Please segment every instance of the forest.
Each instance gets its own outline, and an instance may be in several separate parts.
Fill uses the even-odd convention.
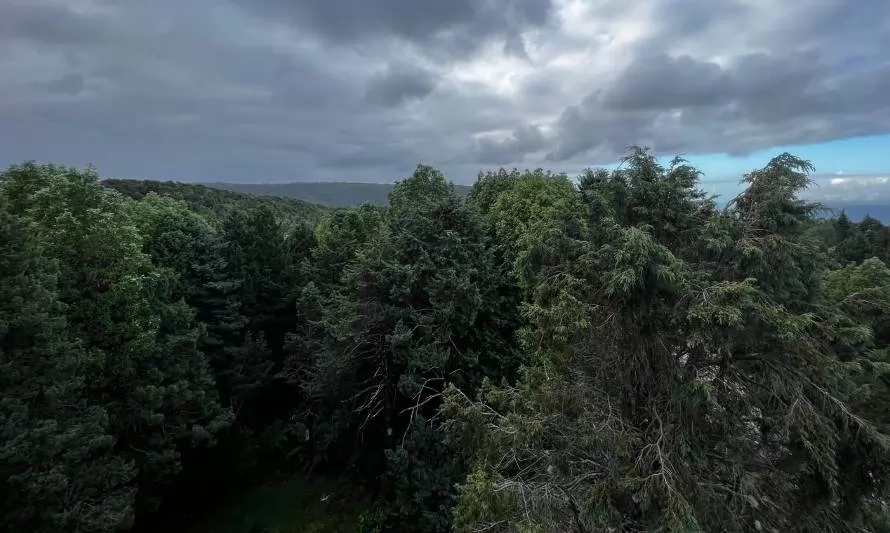
[[[543,170],[482,172],[468,194],[458,193],[442,173],[424,164],[392,188],[387,205],[336,208],[173,183],[101,180],[98,171],[27,162],[3,170],[0,182],[0,531],[10,533],[168,531],[168,518],[216,504],[273,478],[332,484],[342,524],[312,531],[584,533],[607,532],[890,532],[890,227],[870,218],[854,223],[843,213],[830,214],[801,196],[811,183],[813,164],[785,152],[743,176],[743,192],[721,204],[700,189],[701,173],[681,157],[662,165],[649,150],[634,147],[616,170],[590,169],[575,178]],[[252,533],[310,531],[297,522],[247,524]]]

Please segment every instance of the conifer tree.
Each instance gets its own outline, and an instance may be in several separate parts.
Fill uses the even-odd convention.
[[[392,488],[395,495],[425,494],[429,496],[397,500],[395,507],[401,524],[408,524],[432,511],[437,518],[425,522],[432,532],[446,530],[450,521],[442,515],[441,498],[448,498],[457,470],[450,465],[451,455],[443,450],[435,454],[445,462],[421,466],[422,457],[406,454],[405,449],[421,453],[420,446],[410,444],[437,428],[429,419],[435,415],[441,391],[451,382],[473,390],[485,375],[506,376],[515,364],[508,329],[513,303],[481,222],[457,197],[440,172],[420,165],[411,177],[395,186],[378,236],[361,249],[357,261],[345,271],[343,291],[331,299],[323,317],[332,343],[315,361],[306,387],[314,406],[316,441],[346,444],[340,453],[356,454],[352,442],[363,441],[359,456],[367,468],[379,468],[384,450],[394,450],[388,457],[397,470],[416,474],[396,477],[402,488]],[[431,469],[450,473],[440,491],[420,483]]]
[[[808,183],[809,164],[786,154],[747,176],[748,188],[724,213],[714,213],[692,179],[678,179],[637,150],[620,170],[584,181],[585,199],[596,199],[605,217],[589,224],[598,230],[568,241],[576,248],[531,277],[538,287],[524,305],[531,310],[523,337],[532,361],[518,387],[487,387],[483,402],[470,402],[458,391],[451,391],[449,405],[458,435],[475,454],[475,467],[463,488],[455,519],[458,530],[596,531],[610,528],[623,531],[854,531],[862,503],[878,489],[871,476],[882,471],[887,455],[885,435],[845,404],[844,366],[826,342],[827,325],[816,320],[821,272],[819,256],[802,234],[816,207],[796,196]],[[526,211],[527,221],[513,227],[533,227],[535,211]],[[675,221],[659,229],[652,222]],[[656,197],[666,200],[653,212]]]
[[[56,268],[37,242],[33,225],[0,207],[0,399],[0,531],[56,533],[60,531],[109,532],[132,525],[135,489],[130,484],[134,474],[132,464],[113,453],[115,438],[108,432],[109,418],[101,405],[87,405],[83,375],[91,366],[86,353],[68,331],[62,305],[55,294]]]
[[[121,457],[136,463],[142,503],[148,508],[157,506],[153,488],[165,483],[180,469],[180,448],[212,443],[214,434],[229,422],[229,414],[217,403],[213,379],[203,354],[197,349],[198,329],[191,310],[172,296],[177,279],[169,269],[157,268],[143,251],[141,237],[120,195],[102,186],[94,171],[28,163],[8,168],[0,182],[0,198],[13,212],[35,222],[35,237],[59,266],[58,297],[66,307],[66,316],[71,333],[82,341],[86,354],[85,381],[90,406],[106,409],[109,419],[108,430],[116,440],[115,450]]]

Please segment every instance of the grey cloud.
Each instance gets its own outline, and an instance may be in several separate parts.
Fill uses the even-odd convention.
[[[719,38],[733,38],[732,33],[751,24],[757,24],[756,18],[761,15],[743,0],[663,0],[652,4],[653,18],[659,23],[653,34],[638,43],[637,47],[643,55],[659,53],[669,47],[685,41],[700,42],[708,37],[710,33],[719,32]]]
[[[582,156],[612,160],[627,142],[649,142],[658,152],[720,152],[740,154],[775,145],[803,143],[890,132],[890,57],[883,42],[890,31],[890,2],[870,0],[853,4],[839,0],[818,3],[788,2],[771,8],[772,13],[754,9],[754,4],[732,0],[667,0],[653,3],[654,34],[636,44],[636,56],[626,68],[596,88],[579,103],[569,106],[557,121],[548,160],[561,161]],[[757,49],[761,51],[724,57],[722,63],[692,58],[688,54],[670,55],[664,50],[693,48],[707,54],[711,46],[718,48],[729,41],[738,49]]]
[[[727,95],[731,81],[725,71],[715,63],[697,61],[689,56],[671,58],[664,54],[657,54],[636,59],[602,98],[601,103],[606,108],[621,110],[666,109],[684,106],[704,106],[716,104]]]
[[[24,0],[11,0],[2,6],[0,21],[0,39],[26,39],[48,45],[75,45],[96,43],[97,38],[103,31],[100,17],[80,14],[61,3],[43,3],[38,0],[33,2]]]
[[[177,170],[183,178],[229,174],[233,165],[254,169],[241,179],[261,179],[265,173],[292,177],[296,171],[318,167],[320,160],[336,158],[337,147],[344,144],[342,134],[361,136],[370,131],[371,123],[362,124],[362,74],[356,73],[351,81],[342,74],[360,70],[343,61],[340,70],[326,68],[327,58],[294,54],[258,43],[238,32],[239,19],[231,19],[231,27],[194,26],[211,4],[167,13],[175,21],[145,21],[139,8],[150,9],[150,5],[133,3],[124,11],[116,10],[103,15],[83,15],[91,20],[90,39],[76,39],[73,33],[64,47],[42,33],[5,34],[0,37],[50,48],[46,61],[51,64],[56,53],[64,53],[67,69],[78,69],[82,74],[66,73],[52,80],[16,84],[15,75],[5,79],[1,92],[17,95],[18,107],[0,106],[0,138],[12,161],[29,158],[82,164],[93,160],[106,172],[135,176],[170,175]],[[43,100],[33,87],[56,93],[79,94],[86,85],[100,87],[96,94],[82,96],[76,101]],[[46,78],[46,74],[26,65],[20,74]],[[97,51],[96,42],[108,44]],[[65,16],[81,17],[68,11]],[[131,29],[122,33],[120,26]]]
[[[529,125],[516,128],[509,137],[502,139],[483,137],[477,141],[476,154],[476,160],[483,164],[504,165],[516,162],[516,154],[525,154],[537,152],[545,147],[546,140],[538,125]]]
[[[875,66],[869,70],[843,74],[838,65],[823,61],[821,55],[812,51],[774,56],[758,53],[735,57],[724,67],[685,56],[670,58],[663,54],[639,57],[608,87],[593,92],[579,104],[568,108],[559,120],[553,148],[547,157],[553,161],[565,160],[597,149],[613,158],[627,143],[646,141],[659,153],[682,152],[723,152],[739,154],[771,146],[822,141],[890,132],[890,63]]]
[[[736,19],[745,13],[744,3],[738,0],[726,0],[718,2],[711,0],[668,0],[655,4],[656,18],[661,24],[661,34],[666,35],[670,34],[683,36],[696,34],[705,31],[720,19]]]
[[[433,72],[414,65],[390,65],[385,69],[378,72],[368,80],[366,94],[369,101],[384,106],[394,106],[411,99],[421,98],[431,93],[435,87],[437,81],[436,76]]]
[[[31,158],[80,165],[93,161],[103,173],[136,177],[176,176],[180,179],[212,180],[221,175],[244,181],[275,181],[345,179],[353,181],[387,181],[407,174],[420,159],[452,169],[467,162],[458,155],[472,151],[460,121],[448,129],[439,129],[436,106],[423,105],[431,120],[419,124],[383,104],[424,96],[435,85],[438,75],[414,65],[409,58],[376,57],[355,49],[331,50],[296,29],[280,41],[276,27],[245,17],[243,10],[202,0],[183,6],[171,0],[143,1],[108,5],[94,12],[79,13],[44,0],[35,0],[25,6],[0,3],[0,22],[10,25],[7,11],[16,13],[16,20],[40,21],[42,17],[72,22],[69,34],[33,32],[18,25],[15,32],[0,32],[0,50],[14,44],[17,53],[0,59],[0,145],[4,146],[4,164]],[[442,98],[472,106],[465,92],[445,91]],[[23,50],[30,61],[14,61]],[[65,93],[66,99],[47,97]]]
[[[52,93],[75,96],[81,93],[84,88],[84,78],[77,74],[71,74],[69,73],[57,79],[38,84],[38,86],[43,88]]]
[[[594,158],[598,163],[614,158],[634,144],[645,145],[658,149],[665,149],[646,139],[655,117],[655,112],[641,111],[616,112],[607,109],[600,105],[601,93],[595,91],[579,105],[567,108],[559,118],[554,149],[549,152],[546,157],[549,162],[560,162],[594,151]]]
[[[507,37],[504,43],[503,50],[505,55],[517,57],[528,60],[529,58],[526,47],[526,43],[522,36],[518,34],[514,34]]]
[[[310,31],[333,43],[359,42],[369,40],[398,38],[450,55],[463,56],[474,51],[482,44],[493,38],[506,39],[512,50],[522,41],[517,35],[525,28],[545,25],[552,14],[552,0],[426,0],[422,2],[395,0],[239,0],[246,10],[264,16],[286,21],[305,31]]]
[[[589,10],[562,22],[558,10],[567,0],[335,0],[191,0],[65,0],[0,0],[0,140],[5,164],[31,158],[69,164],[96,163],[103,174],[193,180],[283,181],[308,180],[390,181],[408,174],[419,161],[440,166],[455,179],[471,180],[481,165],[540,165],[546,157],[558,170],[614,161],[630,144],[648,144],[660,153],[747,152],[770,146],[834,139],[890,131],[890,54],[883,42],[890,29],[890,1],[872,0],[860,2],[790,0],[768,8],[743,0],[582,0]]]

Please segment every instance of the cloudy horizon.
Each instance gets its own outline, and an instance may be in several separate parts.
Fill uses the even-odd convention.
[[[780,3],[763,0],[346,0],[132,0],[3,0],[0,9],[0,164],[32,159],[74,165],[95,164],[103,175],[203,182],[390,181],[405,176],[419,162],[435,165],[459,183],[469,183],[481,168],[540,166],[572,174],[586,167],[613,164],[630,144],[646,145],[662,156],[682,153],[706,172],[704,184],[718,192],[732,191],[740,173],[765,163],[769,154],[791,147],[816,163],[825,194],[889,199],[890,143],[890,1],[792,0]]]

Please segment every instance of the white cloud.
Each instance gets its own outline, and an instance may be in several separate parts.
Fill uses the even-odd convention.
[[[824,202],[836,202],[851,203],[890,202],[890,175],[846,175],[842,178],[836,177],[828,177],[821,179],[817,175],[816,186],[807,191],[805,197]]]

